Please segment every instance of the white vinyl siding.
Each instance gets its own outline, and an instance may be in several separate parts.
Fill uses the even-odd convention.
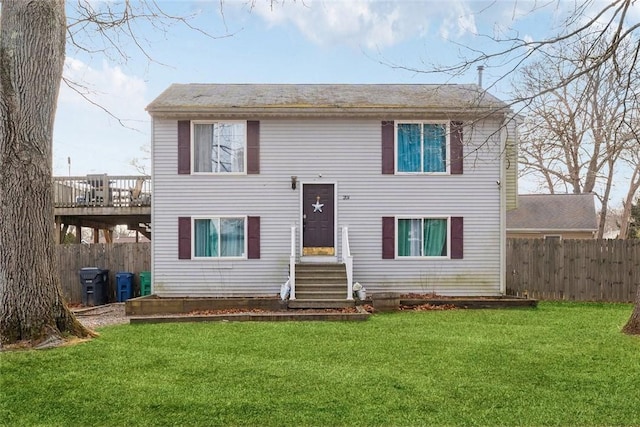
[[[296,175],[298,183],[334,183],[336,191],[337,230],[348,225],[351,251],[354,257],[354,280],[363,284],[369,291],[434,292],[444,295],[497,295],[500,291],[500,191],[496,183],[500,178],[500,141],[496,136],[499,122],[482,120],[464,128],[465,156],[464,175],[422,174],[381,175],[381,139],[380,120],[320,119],[275,120],[252,116],[251,120],[260,120],[260,175],[177,175],[177,121],[154,119],[153,140],[154,189],[153,214],[153,270],[154,292],[161,296],[275,296],[288,276],[291,226],[298,227],[296,247],[300,247],[299,237],[301,184],[293,191],[290,178]],[[261,259],[226,260],[217,259],[205,262],[178,259],[178,217],[207,217],[214,209],[217,216],[260,216]],[[382,259],[382,216],[413,217],[417,212],[436,217],[464,216],[464,259]],[[341,233],[337,232],[336,250],[341,248]]]

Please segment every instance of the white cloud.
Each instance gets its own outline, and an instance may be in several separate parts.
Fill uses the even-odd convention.
[[[389,47],[408,39],[426,35],[429,27],[435,23],[442,23],[440,33],[453,34],[456,38],[468,33],[476,33],[475,19],[463,2],[458,0],[450,2],[425,1],[307,0],[302,3],[271,4],[270,2],[256,2],[254,11],[272,26],[292,24],[308,39],[319,45],[345,44],[372,49]]]
[[[60,90],[54,130],[53,159],[54,174],[68,174],[67,158],[72,157],[72,175],[81,175],[93,172],[105,172],[111,174],[135,174],[135,169],[128,164],[134,158],[143,156],[139,148],[149,143],[149,126],[150,118],[144,109],[147,103],[146,96],[147,85],[142,79],[127,74],[119,67],[102,62],[99,68],[95,68],[75,58],[67,58],[65,62],[64,78],[82,87],[77,89],[92,101],[90,102],[63,82]],[[125,128],[111,114],[124,122]]]
[[[444,39],[459,38],[467,33],[476,34],[477,30],[474,16],[469,8],[463,2],[452,2],[448,4],[451,11],[449,15],[445,17],[440,27],[440,34]]]
[[[106,61],[102,62],[100,69],[94,68],[78,59],[69,58],[65,59],[64,78],[76,86],[77,90],[73,90],[63,82],[61,87],[59,103],[81,104],[88,108],[87,101],[79,92],[114,115],[125,120],[136,120],[145,116],[144,110],[145,104],[146,84],[142,79],[125,74],[120,67],[112,67]]]

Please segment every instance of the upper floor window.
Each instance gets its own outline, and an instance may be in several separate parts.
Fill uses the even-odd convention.
[[[449,156],[449,123],[421,122],[398,122],[396,128],[396,172],[401,173],[444,173],[448,172],[447,160]]]
[[[247,143],[246,132],[246,122],[228,121],[230,122],[192,122],[193,128],[193,173],[246,173],[246,147]]]

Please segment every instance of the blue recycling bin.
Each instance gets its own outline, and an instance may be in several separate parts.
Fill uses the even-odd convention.
[[[80,269],[79,272],[80,279],[83,287],[82,300],[82,304],[85,306],[93,306],[106,304],[107,298],[107,286],[109,282],[108,269],[102,269],[94,267],[86,267]]]
[[[134,274],[129,272],[118,272],[115,276],[116,277],[117,291],[117,302],[123,302],[133,297],[133,280]]]

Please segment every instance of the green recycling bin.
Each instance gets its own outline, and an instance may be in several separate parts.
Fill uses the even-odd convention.
[[[140,272],[140,295],[143,296],[150,295],[151,293],[151,272],[147,271],[142,271],[144,272]]]

